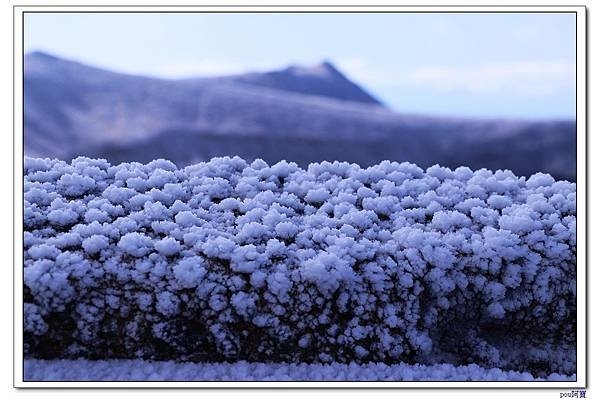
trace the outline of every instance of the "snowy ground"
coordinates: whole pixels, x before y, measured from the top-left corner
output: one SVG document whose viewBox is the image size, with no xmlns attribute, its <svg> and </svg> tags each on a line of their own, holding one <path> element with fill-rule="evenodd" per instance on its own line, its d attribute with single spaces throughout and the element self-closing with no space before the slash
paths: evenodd
<svg viewBox="0 0 600 400">
<path fill-rule="evenodd" d="M 553 374 L 546 379 L 535 379 L 531 374 L 512 371 L 503 371 L 497 368 L 486 369 L 473 364 L 466 366 L 455 366 L 448 364 L 440 364 L 432 366 L 400 364 L 388 365 L 381 363 L 371 363 L 362 365 L 334 363 L 330 365 L 318 364 L 273 364 L 241 362 L 231 363 L 197 363 L 157 362 L 138 360 L 110 360 L 106 361 L 74 360 L 42 360 L 30 359 L 25 361 L 24 375 L 26 381 L 531 381 L 536 380 L 575 381 L 577 376 Z"/>
</svg>

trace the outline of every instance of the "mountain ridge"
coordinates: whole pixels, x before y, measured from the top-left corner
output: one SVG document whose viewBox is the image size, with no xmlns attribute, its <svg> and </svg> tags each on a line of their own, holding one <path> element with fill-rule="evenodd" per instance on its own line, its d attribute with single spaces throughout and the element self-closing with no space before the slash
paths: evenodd
<svg viewBox="0 0 600 400">
<path fill-rule="evenodd" d="M 114 160 L 115 154 L 119 154 L 119 161 L 143 157 L 138 149 L 145 148 L 148 154 L 160 155 L 166 146 L 179 147 L 186 156 L 169 155 L 176 162 L 204 161 L 207 157 L 242 154 L 249 157 L 296 160 L 302 163 L 335 159 L 353 161 L 365 166 L 387 159 L 394 161 L 412 161 L 424 167 L 438 163 L 451 166 L 467 165 L 472 167 L 509 168 L 522 175 L 540 171 L 571 179 L 575 178 L 575 126 L 573 122 L 556 121 L 548 122 L 496 119 L 451 118 L 407 115 L 391 111 L 327 61 L 312 67 L 292 66 L 276 71 L 209 78 L 170 80 L 117 73 L 41 53 L 34 53 L 25 57 L 25 153 L 32 156 L 53 157 L 68 159 L 82 154 Z M 346 149 L 342 152 L 334 146 Z"/>
</svg>

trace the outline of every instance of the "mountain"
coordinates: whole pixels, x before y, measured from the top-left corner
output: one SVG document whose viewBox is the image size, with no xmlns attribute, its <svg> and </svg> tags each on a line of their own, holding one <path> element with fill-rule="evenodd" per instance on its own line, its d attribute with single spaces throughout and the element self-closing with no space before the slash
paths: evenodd
<svg viewBox="0 0 600 400">
<path fill-rule="evenodd" d="M 235 78 L 236 82 L 310 95 L 315 95 L 335 99 L 370 104 L 381 105 L 381 102 L 359 86 L 348 79 L 330 62 L 326 61 L 313 67 L 291 66 L 279 71 L 246 74 Z"/>
<path fill-rule="evenodd" d="M 169 80 L 116 73 L 37 52 L 25 56 L 24 98 L 25 106 L 25 151 L 26 155 L 67 159 L 80 155 L 106 158 L 112 161 L 146 161 L 159 157 L 168 158 L 182 165 L 224 155 L 239 155 L 249 159 L 262 158 L 269 162 L 285 159 L 304 165 L 312 161 L 341 160 L 370 165 L 385 159 L 414 162 L 424 167 L 438 163 L 452 167 L 466 165 L 472 168 L 511 169 L 518 174 L 527 175 L 540 171 L 550 173 L 558 178 L 575 179 L 576 149 L 575 123 L 570 121 L 526 121 L 444 118 L 401 114 L 389 109 L 369 93 L 343 75 L 333 64 L 327 61 L 312 67 L 294 66 L 278 71 L 209 78 Z"/>
</svg>

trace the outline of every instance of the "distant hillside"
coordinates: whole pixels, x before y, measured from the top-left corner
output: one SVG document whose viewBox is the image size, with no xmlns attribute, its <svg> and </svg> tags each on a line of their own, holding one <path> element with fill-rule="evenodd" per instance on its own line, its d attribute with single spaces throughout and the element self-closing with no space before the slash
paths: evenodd
<svg viewBox="0 0 600 400">
<path fill-rule="evenodd" d="M 475 168 L 510 168 L 522 176 L 543 170 L 559 178 L 575 179 L 575 123 L 567 121 L 535 122 L 502 120 L 458 119 L 404 115 L 388 109 L 377 99 L 347 78 L 328 61 L 310 68 L 295 66 L 278 71 L 212 78 L 167 80 L 115 73 L 37 52 L 25 56 L 25 151 L 28 155 L 68 159 L 78 155 L 103 157 L 115 162 L 130 160 L 144 161 L 159 157 L 168 158 L 182 165 L 224 155 L 239 155 L 249 158 L 262 158 L 270 162 L 285 159 L 305 165 L 309 162 L 334 159 L 356 162 L 364 166 L 376 163 L 384 159 L 414 162 L 424 167 L 437 163 L 452 166 L 466 165 Z"/>
</svg>

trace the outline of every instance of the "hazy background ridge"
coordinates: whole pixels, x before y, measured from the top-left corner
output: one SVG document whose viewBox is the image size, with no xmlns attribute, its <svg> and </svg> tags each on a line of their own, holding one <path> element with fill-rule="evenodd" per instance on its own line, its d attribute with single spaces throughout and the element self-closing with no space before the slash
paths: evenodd
<svg viewBox="0 0 600 400">
<path fill-rule="evenodd" d="M 34 52 L 25 56 L 25 151 L 27 155 L 68 159 L 81 155 L 106 158 L 114 162 L 129 161 L 146 162 L 158 157 L 168 158 L 181 165 L 207 160 L 214 156 L 239 155 L 247 159 L 262 158 L 269 162 L 285 159 L 304 165 L 314 161 L 333 160 L 356 162 L 364 166 L 377 163 L 384 159 L 415 162 L 423 167 L 438 164 L 454 167 L 466 165 L 472 168 L 511 169 L 517 174 L 528 175 L 539 171 L 550 173 L 558 178 L 575 180 L 575 124 L 571 121 L 541 121 L 431 117 L 402 114 L 391 110 L 358 84 L 351 81 L 330 61 L 307 67 L 293 66 L 274 71 L 208 78 L 169 80 L 116 73 L 60 58 L 41 52 Z"/>
</svg>

